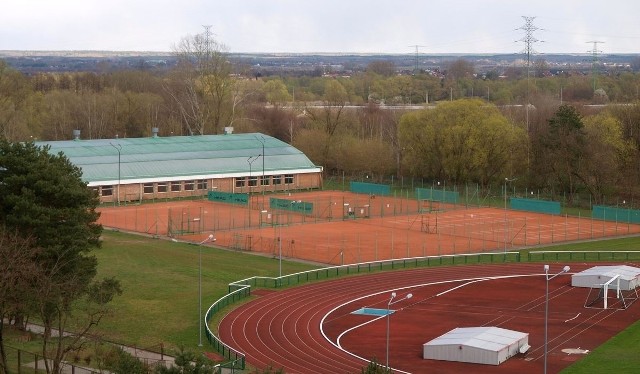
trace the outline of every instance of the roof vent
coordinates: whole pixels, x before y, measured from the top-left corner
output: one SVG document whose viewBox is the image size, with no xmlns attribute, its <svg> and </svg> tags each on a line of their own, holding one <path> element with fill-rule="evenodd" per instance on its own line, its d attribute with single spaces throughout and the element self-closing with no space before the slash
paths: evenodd
<svg viewBox="0 0 640 374">
<path fill-rule="evenodd" d="M 73 129 L 73 134 L 74 140 L 80 140 L 80 136 L 81 132 L 79 129 L 75 129 L 74 131 Z"/>
<path fill-rule="evenodd" d="M 157 138 L 158 137 L 158 133 L 159 131 L 158 127 L 152 127 L 152 136 L 153 138 Z"/>
</svg>

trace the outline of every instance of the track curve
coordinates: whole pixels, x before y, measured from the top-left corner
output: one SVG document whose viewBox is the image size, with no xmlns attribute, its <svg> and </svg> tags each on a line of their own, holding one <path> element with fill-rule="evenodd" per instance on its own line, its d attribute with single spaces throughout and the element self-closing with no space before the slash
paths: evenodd
<svg viewBox="0 0 640 374">
<path fill-rule="evenodd" d="M 542 265 L 537 264 L 475 265 L 416 269 L 377 273 L 334 279 L 267 293 L 232 311 L 219 322 L 218 331 L 220 339 L 233 348 L 245 353 L 247 363 L 260 370 L 269 367 L 277 369 L 282 368 L 287 373 L 359 373 L 369 363 L 348 351 L 338 348 L 337 337 L 346 329 L 345 324 L 352 310 L 359 305 L 357 299 L 367 298 L 365 306 L 387 307 L 389 292 L 428 283 L 452 281 L 462 283 L 464 279 L 518 275 L 541 275 Z M 543 304 L 540 298 L 529 302 L 526 310 L 517 311 L 523 316 Z M 572 264 L 572 272 L 587 269 L 589 264 Z M 382 350 L 377 349 L 378 362 L 384 364 Z M 501 316 L 488 316 L 490 321 L 498 323 Z M 541 368 L 538 354 L 534 367 L 538 372 Z M 410 372 L 427 372 L 422 369 L 411 367 Z M 337 311 L 342 304 L 348 304 L 349 308 Z M 379 347 L 382 342 L 368 342 Z M 452 371 L 434 371 L 429 372 L 456 372 Z M 418 361 L 423 367 L 425 361 Z M 570 318 L 562 315 L 563 320 Z M 568 292 L 564 289 L 557 292 Z"/>
</svg>

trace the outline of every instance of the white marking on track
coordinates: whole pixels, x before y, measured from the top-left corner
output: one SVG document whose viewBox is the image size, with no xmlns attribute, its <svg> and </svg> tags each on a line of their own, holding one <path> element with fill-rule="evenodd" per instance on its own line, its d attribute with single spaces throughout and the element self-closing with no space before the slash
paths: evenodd
<svg viewBox="0 0 640 374">
<path fill-rule="evenodd" d="M 564 321 L 565 323 L 573 320 L 579 317 L 581 313 L 577 313 L 577 315 L 570 319 Z"/>
</svg>

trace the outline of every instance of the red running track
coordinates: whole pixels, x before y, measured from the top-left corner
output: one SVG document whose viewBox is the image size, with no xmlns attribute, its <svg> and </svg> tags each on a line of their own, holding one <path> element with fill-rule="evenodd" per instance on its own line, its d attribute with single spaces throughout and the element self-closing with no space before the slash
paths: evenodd
<svg viewBox="0 0 640 374">
<path fill-rule="evenodd" d="M 391 291 L 396 291 L 399 299 L 409 292 L 414 294 L 412 299 L 396 304 L 392 308 L 401 311 L 390 317 L 390 365 L 394 372 L 419 373 L 457 373 L 465 371 L 476 373 L 538 373 L 543 371 L 543 347 L 545 282 L 541 264 L 513 264 L 509 265 L 482 265 L 428 268 L 387 272 L 335 279 L 272 292 L 259 292 L 260 296 L 230 313 L 221 320 L 218 331 L 222 341 L 245 354 L 248 364 L 260 370 L 270 367 L 276 369 L 283 368 L 286 373 L 359 373 L 367 364 L 366 359 L 376 358 L 379 363 L 384 364 L 386 351 L 386 318 L 350 314 L 361 307 L 386 308 Z M 548 354 L 548 373 L 558 372 L 582 356 L 562 353 L 563 348 L 593 349 L 629 325 L 640 317 L 640 302 L 625 311 L 583 308 L 588 289 L 570 287 L 570 275 L 563 275 L 550 282 L 550 302 Z M 526 355 L 515 356 L 498 366 L 458 363 L 422 359 L 422 344 L 456 327 L 495 326 L 529 333 L 529 343 L 532 347 Z M 594 264 L 572 264 L 571 273 L 584 270 Z M 469 279 L 514 276 L 519 277 L 499 278 L 468 283 Z M 563 265 L 551 264 L 551 272 L 560 270 Z M 445 290 L 453 290 L 437 298 L 433 296 Z"/>
</svg>

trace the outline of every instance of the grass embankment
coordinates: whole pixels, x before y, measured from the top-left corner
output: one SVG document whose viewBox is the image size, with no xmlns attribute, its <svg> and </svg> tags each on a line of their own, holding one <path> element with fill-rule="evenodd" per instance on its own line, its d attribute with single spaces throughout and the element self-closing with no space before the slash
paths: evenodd
<svg viewBox="0 0 640 374">
<path fill-rule="evenodd" d="M 105 231 L 102 249 L 94 251 L 99 264 L 99 277 L 115 276 L 122 283 L 123 295 L 113 300 L 114 313 L 100 323 L 96 330 L 111 340 L 141 347 L 158 347 L 161 342 L 168 348 L 185 347 L 189 349 L 197 347 L 199 338 L 199 274 L 200 250 L 202 255 L 202 316 L 213 302 L 227 293 L 229 283 L 253 276 L 278 276 L 279 264 L 277 259 L 189 244 L 156 239 L 116 232 Z M 292 273 L 312 269 L 312 265 L 294 262 L 282 261 L 283 274 Z"/>
</svg>

